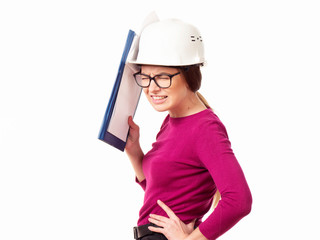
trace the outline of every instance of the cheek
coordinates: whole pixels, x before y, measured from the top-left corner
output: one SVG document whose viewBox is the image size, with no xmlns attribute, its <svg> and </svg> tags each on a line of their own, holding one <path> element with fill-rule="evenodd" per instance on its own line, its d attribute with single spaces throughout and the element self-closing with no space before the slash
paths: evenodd
<svg viewBox="0 0 320 240">
<path fill-rule="evenodd" d="M 183 79 L 180 78 L 175 81 L 173 81 L 172 86 L 173 87 L 169 89 L 174 93 L 174 94 L 182 96 L 185 95 L 188 90 L 188 88 L 187 84 L 184 79 Z"/>
<path fill-rule="evenodd" d="M 178 84 L 174 86 L 172 87 L 174 88 L 170 89 L 170 93 L 173 98 L 176 99 L 184 98 L 187 94 L 188 90 L 186 86 L 183 84 Z"/>
<path fill-rule="evenodd" d="M 148 95 L 148 88 L 143 88 L 143 91 L 146 96 Z"/>
</svg>

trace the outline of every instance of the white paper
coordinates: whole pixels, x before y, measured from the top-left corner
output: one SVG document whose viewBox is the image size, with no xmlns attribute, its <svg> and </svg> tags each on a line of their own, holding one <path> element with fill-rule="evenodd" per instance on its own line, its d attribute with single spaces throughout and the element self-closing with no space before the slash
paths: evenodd
<svg viewBox="0 0 320 240">
<path fill-rule="evenodd" d="M 137 85 L 134 79 L 133 74 L 135 73 L 135 69 L 126 64 L 123 74 L 117 98 L 115 104 L 112 117 L 109 124 L 108 131 L 112 134 L 116 136 L 125 142 L 126 142 L 128 132 L 129 128 L 128 123 L 128 117 L 134 115 L 140 96 L 141 92 L 141 88 Z"/>
</svg>

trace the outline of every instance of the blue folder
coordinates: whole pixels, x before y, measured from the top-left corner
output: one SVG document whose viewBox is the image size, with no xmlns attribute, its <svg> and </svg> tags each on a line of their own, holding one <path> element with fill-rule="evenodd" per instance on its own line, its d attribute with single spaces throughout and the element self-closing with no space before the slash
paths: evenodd
<svg viewBox="0 0 320 240">
<path fill-rule="evenodd" d="M 127 123 L 129 115 L 135 116 L 134 115 L 140 96 L 141 92 L 141 88 L 137 87 L 134 81 L 133 74 L 132 76 L 133 70 L 128 67 L 126 63 L 128 56 L 130 51 L 133 46 L 133 42 L 136 35 L 134 31 L 129 30 L 124 50 L 122 56 L 116 79 L 114 84 L 103 120 L 102 124 L 98 138 L 99 139 L 122 151 L 124 151 L 128 134 L 129 128 Z M 119 90 L 123 81 L 124 83 L 130 86 L 124 86 L 124 93 L 119 94 Z M 126 99 L 130 94 L 134 94 L 133 99 L 135 100 L 130 102 Z M 129 107 L 126 105 L 130 105 L 130 110 L 126 109 Z M 122 134 L 118 134 L 117 132 L 122 132 Z M 123 106 L 119 106 L 120 103 Z M 134 84 L 132 86 L 129 84 Z M 127 89 L 130 88 L 130 91 Z"/>
</svg>

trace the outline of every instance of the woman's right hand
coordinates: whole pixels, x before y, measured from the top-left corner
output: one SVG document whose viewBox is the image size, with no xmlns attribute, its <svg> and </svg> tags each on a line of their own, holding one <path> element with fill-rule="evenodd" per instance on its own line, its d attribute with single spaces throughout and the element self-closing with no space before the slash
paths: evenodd
<svg viewBox="0 0 320 240">
<path fill-rule="evenodd" d="M 140 133 L 139 127 L 138 125 L 134 123 L 132 116 L 129 116 L 128 120 L 129 128 L 129 133 L 125 149 L 128 154 L 129 154 L 134 151 L 136 151 L 136 149 L 140 147 L 139 139 L 140 135 L 139 131 Z"/>
<path fill-rule="evenodd" d="M 128 119 L 128 123 L 130 128 L 128 138 L 126 144 L 125 150 L 131 162 L 135 172 L 137 178 L 140 182 L 145 179 L 145 178 L 142 167 L 142 160 L 144 156 L 144 154 L 140 146 L 139 137 L 140 139 L 139 126 L 133 122 L 132 116 L 131 115 Z"/>
</svg>

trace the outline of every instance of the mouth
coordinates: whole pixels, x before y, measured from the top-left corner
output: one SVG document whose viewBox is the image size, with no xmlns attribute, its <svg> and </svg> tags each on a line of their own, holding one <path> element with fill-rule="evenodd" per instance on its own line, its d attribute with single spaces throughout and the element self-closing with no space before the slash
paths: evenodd
<svg viewBox="0 0 320 240">
<path fill-rule="evenodd" d="M 165 102 L 168 96 L 153 95 L 150 95 L 151 99 L 152 99 L 153 103 L 157 104 L 161 104 Z"/>
</svg>

